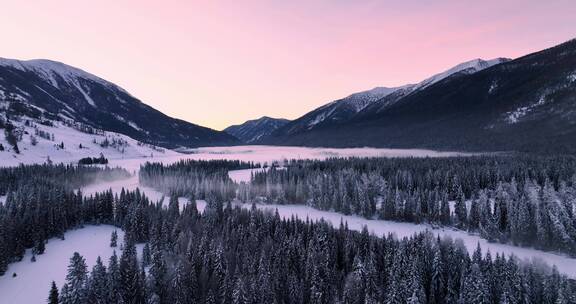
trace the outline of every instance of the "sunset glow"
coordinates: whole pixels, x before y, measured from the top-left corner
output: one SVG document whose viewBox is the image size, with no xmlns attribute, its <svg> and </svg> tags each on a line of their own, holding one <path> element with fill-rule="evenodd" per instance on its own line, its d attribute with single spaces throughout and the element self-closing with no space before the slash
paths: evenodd
<svg viewBox="0 0 576 304">
<path fill-rule="evenodd" d="M 576 26 L 576 2 L 572 1 L 401 1 L 343 1 L 163 1 L 161 7 L 157 1 L 9 1 L 0 4 L 0 57 L 19 59 L 45 58 L 60 61 L 86 70 L 121 86 L 144 102 L 169 115 L 212 128 L 219 129 L 265 115 L 292 119 L 334 99 L 377 86 L 394 86 L 415 82 L 461 62 L 476 58 L 517 57 L 574 38 Z"/>
</svg>

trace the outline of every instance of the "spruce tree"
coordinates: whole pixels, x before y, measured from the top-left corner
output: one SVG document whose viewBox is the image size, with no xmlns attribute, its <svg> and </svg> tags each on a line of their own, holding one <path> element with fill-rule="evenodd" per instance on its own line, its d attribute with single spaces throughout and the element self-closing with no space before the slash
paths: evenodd
<svg viewBox="0 0 576 304">
<path fill-rule="evenodd" d="M 121 297 L 121 276 L 118 262 L 118 258 L 115 250 L 110 258 L 108 266 L 107 280 L 107 284 L 108 290 L 107 297 L 108 303 L 116 303 L 120 301 Z"/>
<path fill-rule="evenodd" d="M 111 233 L 110 246 L 111 247 L 117 247 L 117 231 L 115 230 Z"/>
<path fill-rule="evenodd" d="M 148 266 L 151 264 L 151 255 L 149 243 L 146 243 L 143 248 L 142 255 L 142 262 L 143 266 L 147 267 Z"/>
<path fill-rule="evenodd" d="M 52 281 L 48 299 L 48 304 L 59 304 L 59 294 L 58 289 L 55 282 L 53 281 Z"/>
<path fill-rule="evenodd" d="M 467 224 L 467 218 L 468 218 L 465 199 L 464 194 L 462 191 L 461 187 L 458 187 L 456 199 L 455 204 L 455 212 L 457 220 L 458 226 L 461 228 L 465 228 Z"/>
<path fill-rule="evenodd" d="M 80 304 L 86 302 L 86 291 L 87 271 L 87 267 L 84 258 L 77 252 L 75 252 L 70 260 L 70 263 L 68 267 L 68 272 L 66 276 L 66 282 L 67 290 L 62 292 L 62 294 L 65 298 L 68 303 Z"/>
<path fill-rule="evenodd" d="M 95 265 L 93 266 L 87 286 L 87 299 L 89 303 L 93 303 L 102 304 L 107 303 L 108 299 L 108 278 L 105 266 L 104 266 L 100 257 L 98 257 Z"/>
</svg>

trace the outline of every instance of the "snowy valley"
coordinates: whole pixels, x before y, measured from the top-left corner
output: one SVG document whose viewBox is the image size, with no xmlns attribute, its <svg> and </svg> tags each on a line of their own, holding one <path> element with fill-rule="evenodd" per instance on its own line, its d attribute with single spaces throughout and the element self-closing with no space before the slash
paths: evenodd
<svg viewBox="0 0 576 304">
<path fill-rule="evenodd" d="M 119 195 L 122 190 L 133 191 L 137 188 L 153 202 L 162 202 L 163 208 L 169 209 L 170 194 L 141 183 L 138 177 L 141 166 L 150 161 L 161 162 L 166 165 L 175 164 L 183 160 L 236 160 L 269 165 L 277 164 L 283 167 L 288 159 L 296 158 L 305 159 L 324 159 L 338 157 L 442 157 L 467 156 L 467 154 L 439 152 L 419 150 L 361 149 L 331 149 L 288 147 L 241 146 L 237 147 L 203 148 L 193 150 L 191 154 L 181 154 L 170 151 L 164 154 L 155 154 L 153 158 L 146 155 L 134 157 L 110 157 L 109 166 L 121 167 L 132 174 L 127 178 L 93 183 L 80 188 L 86 198 L 111 189 L 114 195 Z M 288 220 L 295 218 L 315 222 L 325 222 L 337 229 L 343 222 L 350 230 L 360 232 L 366 228 L 371 234 L 384 237 L 391 233 L 400 239 L 410 237 L 418 233 L 428 232 L 443 238 L 448 237 L 467 249 L 468 253 L 472 256 L 479 245 L 484 253 L 489 252 L 494 256 L 501 255 L 508 257 L 512 255 L 529 263 L 544 264 L 557 267 L 560 272 L 573 278 L 576 277 L 576 259 L 562 254 L 490 242 L 476 234 L 453 228 L 424 223 L 418 224 L 376 219 L 369 219 L 356 215 L 345 215 L 332 211 L 317 210 L 311 206 L 289 204 L 256 203 L 256 207 L 261 210 L 267 210 L 271 213 L 278 213 L 281 218 Z M 111 231 L 118 228 L 104 225 L 81 228 L 66 233 L 64 241 L 51 238 L 46 245 L 46 254 L 36 255 L 36 262 L 30 262 L 31 254 L 29 249 L 22 261 L 9 265 L 7 274 L 0 278 L 0 302 L 21 303 L 39 302 L 45 299 L 49 285 L 53 279 L 60 287 L 65 280 L 65 270 L 70 256 L 75 250 L 83 254 L 89 267 L 93 266 L 98 255 L 106 264 L 114 249 L 109 247 L 109 239 Z M 249 183 L 256 173 L 267 172 L 266 168 L 230 170 L 226 173 L 232 182 L 243 184 Z M 195 209 L 202 213 L 210 203 L 198 198 L 195 202 Z M 178 197 L 178 208 L 182 213 L 191 200 L 186 197 Z M 244 204 L 235 198 L 233 205 L 248 210 L 253 206 L 250 202 Z M 33 275 L 41 268 L 50 267 L 41 276 Z M 90 249 L 85 244 L 87 239 L 90 239 Z M 454 217 L 454 206 L 450 210 Z M 12 273 L 18 274 L 13 278 Z M 142 244 L 137 246 L 141 250 Z"/>
</svg>

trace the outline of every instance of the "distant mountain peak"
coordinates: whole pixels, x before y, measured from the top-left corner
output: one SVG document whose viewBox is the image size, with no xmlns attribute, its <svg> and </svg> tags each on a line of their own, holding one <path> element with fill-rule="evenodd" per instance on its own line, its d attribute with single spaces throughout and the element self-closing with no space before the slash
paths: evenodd
<svg viewBox="0 0 576 304">
<path fill-rule="evenodd" d="M 18 69 L 22 71 L 31 71 L 44 76 L 54 87 L 59 87 L 59 85 L 56 77 L 62 77 L 63 80 L 68 81 L 72 81 L 78 78 L 88 79 L 105 85 L 111 85 L 119 89 L 119 87 L 99 77 L 78 68 L 56 61 L 45 59 L 22 60 L 2 58 L 0 56 L 0 66 L 10 67 Z"/>
<path fill-rule="evenodd" d="M 440 73 L 434 75 L 413 86 L 412 90 L 416 90 L 421 89 L 436 83 L 453 75 L 462 72 L 469 74 L 474 73 L 501 63 L 506 62 L 512 60 L 508 58 L 498 58 L 487 60 L 477 58 L 456 65 Z"/>
<path fill-rule="evenodd" d="M 253 143 L 267 136 L 277 129 L 283 126 L 289 122 L 289 120 L 281 118 L 274 118 L 267 116 L 263 116 L 257 119 L 249 120 L 241 124 L 228 127 L 223 131 L 236 137 L 245 143 Z"/>
</svg>

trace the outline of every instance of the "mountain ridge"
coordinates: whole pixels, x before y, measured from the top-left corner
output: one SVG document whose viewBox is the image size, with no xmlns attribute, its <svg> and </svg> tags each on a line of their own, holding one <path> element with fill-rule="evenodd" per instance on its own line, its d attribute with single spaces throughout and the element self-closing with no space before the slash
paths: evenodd
<svg viewBox="0 0 576 304">
<path fill-rule="evenodd" d="M 253 143 L 264 137 L 265 137 L 272 133 L 273 131 L 289 122 L 289 120 L 281 118 L 274 118 L 266 116 L 263 116 L 257 119 L 249 120 L 241 124 L 229 126 L 224 131 L 238 138 L 244 143 L 248 144 Z"/>
<path fill-rule="evenodd" d="M 147 105 L 116 84 L 78 68 L 59 62 L 45 59 L 21 60 L 0 58 L 0 103 L 4 104 L 3 108 L 10 113 L 24 114 L 54 120 L 72 120 L 99 129 L 125 134 L 140 141 L 168 148 L 228 145 L 240 143 L 236 138 L 226 133 L 214 130 L 171 117 Z"/>
<path fill-rule="evenodd" d="M 333 126 L 344 123 L 352 119 L 356 116 L 362 116 L 362 113 L 380 109 L 391 105 L 401 98 L 416 91 L 423 89 L 454 75 L 461 73 L 473 73 L 509 60 L 506 58 L 497 58 L 489 60 L 475 59 L 458 64 L 442 72 L 433 75 L 416 84 L 408 84 L 396 87 L 377 87 L 370 90 L 354 93 L 343 98 L 330 102 L 313 110 L 294 120 L 285 126 L 273 132 L 270 136 L 288 136 L 296 134 L 308 132 L 315 129 Z M 268 138 L 262 138 L 261 141 L 265 142 Z"/>
<path fill-rule="evenodd" d="M 297 134 L 288 134 L 281 128 L 261 144 L 339 147 L 423 148 L 441 150 L 480 151 L 509 151 L 569 153 L 576 151 L 576 39 L 562 44 L 508 61 L 502 62 L 472 73 L 456 73 L 414 92 L 398 90 L 373 103 L 344 123 L 328 125 Z"/>
</svg>

